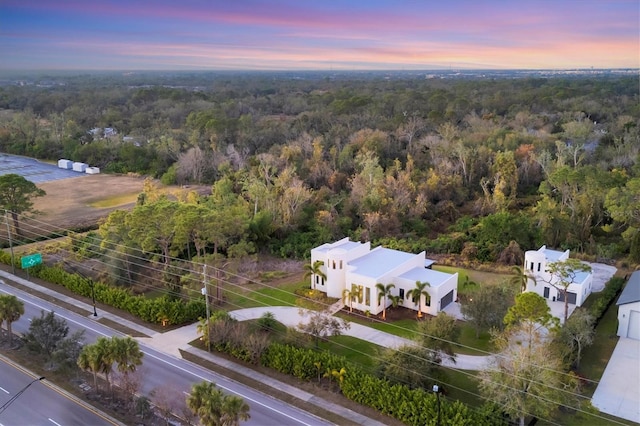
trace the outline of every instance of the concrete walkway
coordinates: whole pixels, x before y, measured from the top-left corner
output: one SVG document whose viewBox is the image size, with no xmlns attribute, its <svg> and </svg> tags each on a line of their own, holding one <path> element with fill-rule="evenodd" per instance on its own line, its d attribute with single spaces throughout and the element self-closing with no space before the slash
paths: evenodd
<svg viewBox="0 0 640 426">
<path fill-rule="evenodd" d="M 300 324 L 308 320 L 310 311 L 301 308 L 278 306 L 276 307 L 262 307 L 243 309 L 229 312 L 231 316 L 240 321 L 260 318 L 265 312 L 271 312 L 278 321 L 289 327 L 296 327 Z M 361 339 L 383 347 L 392 348 L 397 348 L 404 345 L 415 345 L 414 341 L 353 322 L 349 322 L 350 328 L 343 331 L 343 334 Z M 465 370 L 480 370 L 485 368 L 490 364 L 491 356 L 477 356 L 457 354 L 455 363 L 447 359 L 443 360 L 443 365 Z"/>
</svg>

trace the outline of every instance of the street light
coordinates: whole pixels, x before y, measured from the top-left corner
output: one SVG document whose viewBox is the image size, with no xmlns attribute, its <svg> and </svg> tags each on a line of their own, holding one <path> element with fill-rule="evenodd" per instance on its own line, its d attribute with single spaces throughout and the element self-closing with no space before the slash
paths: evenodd
<svg viewBox="0 0 640 426">
<path fill-rule="evenodd" d="M 437 426 L 440 426 L 441 422 L 441 418 L 440 399 L 440 390 L 438 385 L 433 385 L 432 391 L 436 394 L 437 398 Z"/>
<path fill-rule="evenodd" d="M 0 407 L 0 414 L 1 414 L 16 400 L 26 391 L 26 389 L 30 387 L 33 383 L 44 380 L 46 378 L 43 376 L 33 380 L 18 392 L 4 404 Z"/>
</svg>

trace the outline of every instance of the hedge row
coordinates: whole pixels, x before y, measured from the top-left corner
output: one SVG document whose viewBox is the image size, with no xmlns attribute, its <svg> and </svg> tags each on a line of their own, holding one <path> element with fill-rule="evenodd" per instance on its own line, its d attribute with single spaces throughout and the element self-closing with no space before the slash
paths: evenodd
<svg viewBox="0 0 640 426">
<path fill-rule="evenodd" d="M 206 316 L 206 309 L 204 301 L 199 300 L 186 302 L 179 300 L 173 300 L 165 296 L 160 298 L 150 299 L 140 295 L 132 295 L 128 289 L 113 287 L 100 283 L 95 283 L 75 274 L 69 273 L 57 266 L 51 267 L 39 265 L 30 269 L 30 275 L 55 284 L 62 285 L 74 293 L 86 297 L 92 297 L 92 286 L 94 287 L 96 301 L 121 309 L 147 322 L 160 324 L 164 321 L 166 325 L 177 325 L 195 322 L 201 317 Z M 0 262 L 7 264 L 11 263 L 10 255 L 5 252 L 0 251 Z"/>
<path fill-rule="evenodd" d="M 312 380 L 318 376 L 318 362 L 322 369 L 338 370 L 345 368 L 346 373 L 339 385 L 344 396 L 360 404 L 372 407 L 381 412 L 397 419 L 408 425 L 422 426 L 427 425 L 436 425 L 438 420 L 438 402 L 440 407 L 441 424 L 452 425 L 495 425 L 506 424 L 503 420 L 487 412 L 472 410 L 461 402 L 448 400 L 441 398 L 440 403 L 434 393 L 420 389 L 411 389 L 405 385 L 395 384 L 368 374 L 342 357 L 325 352 L 318 352 L 305 348 L 298 348 L 287 344 L 272 343 L 262 357 L 262 365 L 304 380 Z"/>
<path fill-rule="evenodd" d="M 590 314 L 595 318 L 594 327 L 597 325 L 607 310 L 622 290 L 625 280 L 619 277 L 612 277 L 606 284 L 604 290 L 598 294 L 598 297 L 589 309 Z"/>
</svg>

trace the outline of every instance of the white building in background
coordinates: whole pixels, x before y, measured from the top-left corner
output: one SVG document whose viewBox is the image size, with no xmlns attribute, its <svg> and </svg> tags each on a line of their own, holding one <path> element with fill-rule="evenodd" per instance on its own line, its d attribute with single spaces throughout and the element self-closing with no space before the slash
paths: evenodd
<svg viewBox="0 0 640 426">
<path fill-rule="evenodd" d="M 536 280 L 528 280 L 526 291 L 534 292 L 547 299 L 554 301 L 564 301 L 563 294 L 550 284 L 558 281 L 558 279 L 547 271 L 547 265 L 551 263 L 564 261 L 569 258 L 570 250 L 560 251 L 548 249 L 543 245 L 539 250 L 530 250 L 525 253 L 525 259 L 524 270 Z M 579 271 L 576 275 L 573 283 L 569 285 L 567 294 L 568 302 L 580 307 L 591 293 L 593 277 L 592 272 L 585 272 Z"/>
<path fill-rule="evenodd" d="M 624 338 L 640 340 L 640 271 L 634 271 L 631 275 L 617 302 L 618 308 L 618 328 L 617 335 Z"/>
<path fill-rule="evenodd" d="M 85 173 L 88 166 L 86 163 L 78 162 L 74 162 L 72 166 L 72 170 L 78 172 Z"/>
<path fill-rule="evenodd" d="M 67 169 L 69 170 L 73 168 L 73 161 L 65 159 L 59 159 L 58 162 L 58 167 L 62 169 Z"/>
<path fill-rule="evenodd" d="M 321 270 L 326 276 L 326 281 L 318 274 L 311 275 L 311 287 L 323 292 L 329 297 L 342 298 L 345 288 L 357 296 L 351 303 L 352 308 L 376 315 L 383 311 L 385 300 L 384 296 L 379 302 L 377 283 L 395 285 L 391 293 L 404 301 L 401 306 L 418 311 L 418 301 L 408 300 L 406 294 L 416 286 L 416 282 L 428 282 L 430 286 L 424 288 L 430 297 L 422 296 L 422 312 L 432 315 L 436 315 L 449 304 L 457 299 L 457 291 L 458 273 L 450 274 L 432 270 L 431 265 L 435 262 L 425 258 L 425 252 L 415 254 L 379 247 L 371 249 L 369 242 L 363 243 L 350 241 L 348 237 L 333 243 L 327 243 L 311 250 L 311 265 L 318 261 L 322 262 Z M 387 308 L 391 303 L 387 299 Z"/>
</svg>

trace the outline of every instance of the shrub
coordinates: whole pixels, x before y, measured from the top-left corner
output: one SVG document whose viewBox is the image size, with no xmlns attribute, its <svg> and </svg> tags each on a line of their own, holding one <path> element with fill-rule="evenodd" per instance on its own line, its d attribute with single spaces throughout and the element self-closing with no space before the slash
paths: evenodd
<svg viewBox="0 0 640 426">
<path fill-rule="evenodd" d="M 607 283 L 603 291 L 598 294 L 598 298 L 594 302 L 589 309 L 590 314 L 594 317 L 594 328 L 598 324 L 600 320 L 621 291 L 625 283 L 625 279 L 618 277 L 612 277 Z"/>
</svg>

